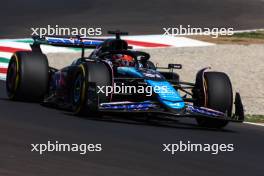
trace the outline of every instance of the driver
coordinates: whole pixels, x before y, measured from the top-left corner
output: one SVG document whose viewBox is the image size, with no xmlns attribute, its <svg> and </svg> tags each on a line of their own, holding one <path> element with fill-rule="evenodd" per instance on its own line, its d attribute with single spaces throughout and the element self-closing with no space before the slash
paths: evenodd
<svg viewBox="0 0 264 176">
<path fill-rule="evenodd" d="M 113 55 L 113 59 L 115 63 L 118 63 L 116 64 L 120 67 L 131 67 L 135 66 L 135 63 L 133 57 L 125 54 L 115 54 L 117 55 Z"/>
</svg>

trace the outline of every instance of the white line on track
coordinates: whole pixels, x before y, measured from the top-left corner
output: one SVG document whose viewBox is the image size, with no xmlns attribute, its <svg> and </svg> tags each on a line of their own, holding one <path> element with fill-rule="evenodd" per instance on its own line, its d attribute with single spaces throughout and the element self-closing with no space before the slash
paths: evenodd
<svg viewBox="0 0 264 176">
<path fill-rule="evenodd" d="M 0 80 L 6 80 L 6 74 L 0 73 Z"/>
<path fill-rule="evenodd" d="M 0 46 L 8 47 L 12 47 L 16 48 L 23 49 L 31 50 L 31 48 L 29 44 L 27 43 L 18 42 L 8 41 L 7 40 L 1 41 L 0 39 Z"/>
<path fill-rule="evenodd" d="M 247 122 L 243 122 L 243 123 L 251 125 L 259 126 L 263 126 L 264 128 L 264 124 L 263 123 L 259 123 Z"/>
<path fill-rule="evenodd" d="M 0 61 L 0 68 L 7 68 L 8 67 L 8 63 L 1 63 Z"/>
<path fill-rule="evenodd" d="M 136 36 L 123 36 L 123 39 L 128 40 L 133 40 L 142 42 L 146 42 L 153 43 L 170 45 L 172 47 L 193 47 L 210 46 L 215 44 L 211 43 L 210 43 L 192 39 L 185 37 L 177 37 L 165 35 L 138 35 Z"/>
<path fill-rule="evenodd" d="M 0 50 L 0 57 L 7 58 L 7 59 L 10 58 L 12 58 L 10 57 L 14 54 L 13 53 L 7 52 L 1 52 Z"/>
<path fill-rule="evenodd" d="M 250 29 L 248 30 L 237 30 L 233 32 L 235 33 L 239 33 L 250 32 L 263 31 L 264 31 L 264 29 Z"/>
</svg>

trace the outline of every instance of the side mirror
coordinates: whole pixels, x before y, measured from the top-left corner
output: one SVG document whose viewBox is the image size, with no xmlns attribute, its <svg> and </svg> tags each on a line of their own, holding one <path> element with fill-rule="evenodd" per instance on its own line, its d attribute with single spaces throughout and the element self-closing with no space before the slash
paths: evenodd
<svg viewBox="0 0 264 176">
<path fill-rule="evenodd" d="M 168 64 L 168 68 L 171 69 L 182 69 L 182 65 L 180 64 Z"/>
</svg>

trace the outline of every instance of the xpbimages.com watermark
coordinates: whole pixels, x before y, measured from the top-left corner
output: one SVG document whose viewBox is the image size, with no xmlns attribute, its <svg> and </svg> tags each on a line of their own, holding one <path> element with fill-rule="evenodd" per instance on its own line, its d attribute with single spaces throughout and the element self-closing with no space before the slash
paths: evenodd
<svg viewBox="0 0 264 176">
<path fill-rule="evenodd" d="M 212 36 L 212 38 L 217 38 L 220 36 L 232 36 L 234 33 L 234 29 L 232 28 L 216 28 L 218 27 L 213 28 L 203 27 L 205 28 L 197 27 L 193 27 L 190 25 L 185 26 L 181 25 L 180 25 L 176 27 L 164 27 L 163 30 L 164 31 L 163 35 L 176 36 L 182 36 L 195 35 L 199 35 Z"/>
<path fill-rule="evenodd" d="M 32 33 L 31 34 L 32 36 L 36 35 L 41 37 L 49 35 L 53 35 L 62 36 L 66 35 L 71 36 L 80 36 L 84 37 L 95 36 L 101 36 L 102 34 L 102 28 L 100 27 L 79 27 L 81 28 L 73 27 L 64 27 L 57 25 L 48 25 L 44 27 L 32 27 L 31 29 Z"/>
<path fill-rule="evenodd" d="M 197 143 L 193 143 L 190 141 L 185 142 L 181 141 L 179 141 L 179 142 L 171 144 L 162 144 L 162 151 L 170 153 L 172 155 L 176 155 L 176 153 L 183 152 L 205 152 L 209 153 L 213 155 L 216 155 L 222 152 L 231 152 L 235 151 L 235 149 L 234 144 L 216 144 L 218 143 L 213 144 L 209 144 L 207 143 L 203 144 Z"/>
<path fill-rule="evenodd" d="M 97 93 L 101 93 L 106 95 L 107 96 L 108 96 L 112 94 L 144 94 L 147 96 L 152 96 L 153 93 L 158 93 L 156 94 L 162 93 L 167 94 L 172 93 L 173 90 L 167 86 L 149 86 L 137 85 L 139 86 L 126 85 L 123 83 L 120 85 L 116 85 L 118 84 L 114 83 L 113 86 L 97 86 L 98 90 Z"/>
<path fill-rule="evenodd" d="M 37 144 L 31 144 L 31 152 L 36 152 L 43 156 L 44 153 L 53 152 L 76 152 L 82 155 L 84 155 L 88 153 L 89 152 L 99 152 L 103 150 L 102 145 L 103 144 L 69 144 L 61 143 L 58 141 L 53 142 L 51 141 L 47 141 L 47 143 Z"/>
</svg>

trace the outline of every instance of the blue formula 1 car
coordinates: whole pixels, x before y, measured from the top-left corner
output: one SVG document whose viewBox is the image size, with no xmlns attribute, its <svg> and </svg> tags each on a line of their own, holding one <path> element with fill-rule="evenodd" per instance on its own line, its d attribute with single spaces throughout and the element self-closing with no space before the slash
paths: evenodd
<svg viewBox="0 0 264 176">
<path fill-rule="evenodd" d="M 36 101 L 41 102 L 45 105 L 67 110 L 71 111 L 77 115 L 105 114 L 138 113 L 146 115 L 150 118 L 157 116 L 167 119 L 176 119 L 184 117 L 191 117 L 196 118 L 199 125 L 212 128 L 221 128 L 227 125 L 229 121 L 240 122 L 244 121 L 244 112 L 243 107 L 239 93 L 235 93 L 235 101 L 233 102 L 233 95 L 232 86 L 229 78 L 225 73 L 219 72 L 211 72 L 206 68 L 201 70 L 197 73 L 195 83 L 183 82 L 180 80 L 179 76 L 174 70 L 181 69 L 181 64 L 168 64 L 167 68 L 156 67 L 150 60 L 150 56 L 147 52 L 136 51 L 131 48 L 125 40 L 120 39 L 120 35 L 124 35 L 128 33 L 117 31 L 113 31 L 109 34 L 114 34 L 116 38 L 108 39 L 84 38 L 77 36 L 73 37 L 57 36 L 33 37 L 34 41 L 31 45 L 32 51 L 26 52 L 15 52 L 10 61 L 7 74 L 6 87 L 9 98 L 13 100 L 28 101 Z M 42 53 L 40 46 L 42 44 L 58 46 L 82 48 L 82 54 L 80 58 L 73 61 L 71 65 L 59 70 L 49 67 L 48 60 L 45 54 Z M 84 53 L 86 48 L 94 48 L 93 52 L 87 58 Z M 233 113 L 233 104 L 235 109 Z"/>
</svg>

